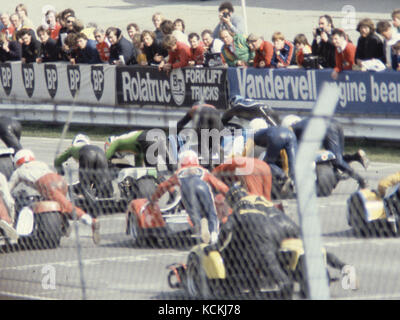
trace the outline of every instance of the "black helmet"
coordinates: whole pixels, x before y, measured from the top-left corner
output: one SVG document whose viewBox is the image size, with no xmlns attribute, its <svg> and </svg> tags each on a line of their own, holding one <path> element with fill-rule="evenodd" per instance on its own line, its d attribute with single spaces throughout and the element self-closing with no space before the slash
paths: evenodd
<svg viewBox="0 0 400 320">
<path fill-rule="evenodd" d="M 244 197 L 248 195 L 248 193 L 246 189 L 241 186 L 240 184 L 236 184 L 232 186 L 226 194 L 225 199 L 228 204 L 232 209 L 236 203 L 239 201 Z"/>
</svg>

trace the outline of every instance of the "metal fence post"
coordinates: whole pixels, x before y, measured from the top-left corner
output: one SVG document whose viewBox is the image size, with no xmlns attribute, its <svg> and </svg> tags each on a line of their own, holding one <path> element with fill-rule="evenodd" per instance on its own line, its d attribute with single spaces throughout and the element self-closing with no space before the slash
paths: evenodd
<svg viewBox="0 0 400 320">
<path fill-rule="evenodd" d="M 314 165 L 314 158 L 317 151 L 325 134 L 327 125 L 326 118 L 331 118 L 333 114 L 339 98 L 339 91 L 336 83 L 324 83 L 320 92 L 310 120 L 302 136 L 302 140 L 299 146 L 296 158 L 295 175 L 296 179 L 298 211 L 300 221 L 305 252 L 306 272 L 309 289 L 309 299 L 328 300 L 330 296 L 326 268 L 323 260 L 322 249 L 321 228 L 317 210 L 316 183 L 316 175 Z"/>
</svg>

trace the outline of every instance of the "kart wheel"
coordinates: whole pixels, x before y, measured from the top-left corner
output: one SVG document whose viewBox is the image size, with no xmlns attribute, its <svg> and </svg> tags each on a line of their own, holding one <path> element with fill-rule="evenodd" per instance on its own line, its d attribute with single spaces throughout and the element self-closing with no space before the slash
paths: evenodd
<svg viewBox="0 0 400 320">
<path fill-rule="evenodd" d="M 129 217 L 129 234 L 130 234 L 134 245 L 141 246 L 142 246 L 145 244 L 145 240 L 142 232 L 139 226 L 136 215 L 132 213 Z"/>
<path fill-rule="evenodd" d="M 200 264 L 200 261 L 198 256 L 194 254 L 190 254 L 188 260 L 187 267 L 186 271 L 187 275 L 185 279 L 185 286 L 184 284 L 185 289 L 191 298 L 197 298 L 208 297 L 210 296 L 210 292 L 207 279 L 203 269 Z"/>
<path fill-rule="evenodd" d="M 47 213 L 43 213 L 38 215 L 38 221 L 37 219 L 39 234 L 40 232 L 39 240 L 42 244 L 42 247 L 46 249 L 55 248 L 60 245 L 60 241 L 62 234 L 62 217 L 60 212 L 49 212 Z"/>
<path fill-rule="evenodd" d="M 320 196 L 325 197 L 330 195 L 335 187 L 336 187 L 337 181 L 333 168 L 331 164 L 327 164 L 323 163 L 325 164 L 317 164 L 316 168 L 317 182 L 317 196 Z"/>
<path fill-rule="evenodd" d="M 62 234 L 62 217 L 60 212 L 48 212 L 46 213 L 35 214 L 35 220 L 36 230 L 32 236 L 20 238 L 19 242 L 29 249 L 53 249 L 59 246 Z"/>
</svg>

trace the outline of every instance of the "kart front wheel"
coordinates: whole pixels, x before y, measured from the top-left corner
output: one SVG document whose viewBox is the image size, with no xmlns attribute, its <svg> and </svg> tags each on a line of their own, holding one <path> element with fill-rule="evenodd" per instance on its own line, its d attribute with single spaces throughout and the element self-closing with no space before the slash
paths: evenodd
<svg viewBox="0 0 400 320">
<path fill-rule="evenodd" d="M 186 270 L 187 274 L 185 281 L 185 289 L 191 298 L 208 297 L 210 294 L 208 283 L 205 273 L 201 266 L 199 257 L 195 254 L 191 254 L 188 259 L 187 268 Z"/>
<path fill-rule="evenodd" d="M 131 213 L 129 217 L 129 233 L 133 242 L 134 245 L 143 246 L 145 243 L 145 241 L 142 230 L 141 230 L 137 220 L 137 218 L 135 214 Z"/>
</svg>

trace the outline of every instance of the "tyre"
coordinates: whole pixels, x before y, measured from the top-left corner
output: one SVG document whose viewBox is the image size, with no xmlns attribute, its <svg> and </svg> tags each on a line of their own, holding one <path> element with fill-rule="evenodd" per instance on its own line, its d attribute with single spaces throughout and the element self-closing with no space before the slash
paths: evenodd
<svg viewBox="0 0 400 320">
<path fill-rule="evenodd" d="M 60 212 L 47 212 L 45 213 L 35 214 L 35 230 L 32 236 L 19 238 L 19 242 L 23 245 L 28 249 L 53 249 L 59 246 L 62 234 L 62 217 Z"/>
<path fill-rule="evenodd" d="M 138 246 L 142 246 L 146 244 L 143 233 L 139 226 L 136 215 L 132 213 L 129 216 L 129 233 L 131 237 L 133 244 Z"/>
<path fill-rule="evenodd" d="M 317 190 L 317 196 L 320 196 L 325 197 L 330 195 L 335 187 L 337 183 L 337 179 L 335 173 L 331 164 L 329 163 L 319 163 L 321 164 L 317 164 L 316 168 L 317 184 L 316 188 Z"/>
<path fill-rule="evenodd" d="M 193 253 L 189 255 L 186 272 L 186 276 L 184 288 L 191 298 L 199 298 L 208 296 L 209 291 L 207 282 L 205 276 L 204 272 L 201 267 L 199 257 Z"/>
</svg>

